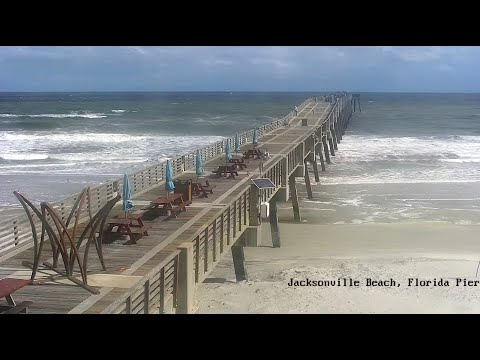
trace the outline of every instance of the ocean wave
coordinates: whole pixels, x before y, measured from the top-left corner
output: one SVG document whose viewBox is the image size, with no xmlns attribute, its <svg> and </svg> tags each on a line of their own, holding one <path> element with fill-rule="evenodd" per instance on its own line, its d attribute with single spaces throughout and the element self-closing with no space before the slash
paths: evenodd
<svg viewBox="0 0 480 360">
<path fill-rule="evenodd" d="M 123 113 L 127 110 L 120 109 L 118 110 L 111 110 L 111 112 L 118 113 Z"/>
<path fill-rule="evenodd" d="M 338 153 L 335 158 L 339 163 L 369 161 L 430 161 L 453 162 L 480 162 L 480 136 L 471 136 L 425 137 L 381 137 L 371 136 L 349 135 L 342 140 Z"/>
<path fill-rule="evenodd" d="M 52 144 L 79 143 L 84 142 L 93 144 L 97 143 L 121 143 L 137 141 L 142 141 L 146 139 L 146 136 L 141 135 L 137 135 L 105 133 L 56 133 L 51 134 L 39 133 L 28 133 L 6 132 L 0 135 L 0 140 L 5 140 L 11 142 L 43 142 L 48 139 L 48 141 Z"/>
<path fill-rule="evenodd" d="M 5 154 L 0 154 L 0 159 L 2 160 L 15 161 L 30 161 L 41 160 L 45 160 L 49 159 L 49 155 L 47 154 L 35 153 L 9 153 Z"/>
<path fill-rule="evenodd" d="M 480 183 L 480 180 L 464 179 L 434 179 L 436 180 L 428 179 L 363 179 L 365 178 L 352 179 L 352 177 L 348 177 L 342 178 L 337 177 L 337 178 L 329 180 L 321 179 L 320 183 L 322 186 L 333 185 L 337 186 L 340 185 L 371 185 L 394 184 L 429 184 L 452 183 Z"/>
<path fill-rule="evenodd" d="M 102 113 L 89 113 L 87 112 L 83 113 L 73 112 L 66 114 L 10 114 L 6 113 L 0 114 L 0 118 L 22 118 L 26 117 L 31 118 L 88 118 L 92 119 L 101 118 L 106 118 L 108 114 Z"/>
<path fill-rule="evenodd" d="M 73 165 L 80 163 L 97 163 L 101 164 L 120 163 L 137 163 L 150 161 L 150 159 L 145 157 L 135 158 L 125 158 L 125 156 L 120 156 L 110 157 L 99 154 L 86 153 L 82 154 L 76 154 L 56 155 L 36 153 L 11 153 L 9 154 L 0 154 L 0 162 L 8 163 L 17 162 L 23 163 L 28 162 L 43 162 L 47 160 L 51 164 L 43 164 L 37 166 L 43 166 L 51 165 L 56 166 L 66 164 L 58 164 L 61 162 L 69 161 Z M 28 166 L 36 166 L 38 165 L 28 164 Z M 12 165 L 15 166 L 26 166 L 24 165 Z"/>
</svg>

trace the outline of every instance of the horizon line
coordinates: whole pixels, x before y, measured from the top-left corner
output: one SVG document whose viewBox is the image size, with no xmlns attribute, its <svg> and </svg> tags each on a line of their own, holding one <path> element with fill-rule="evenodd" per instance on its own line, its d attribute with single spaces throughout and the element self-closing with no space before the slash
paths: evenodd
<svg viewBox="0 0 480 360">
<path fill-rule="evenodd" d="M 476 91 L 461 91 L 457 92 L 447 91 L 365 91 L 349 90 L 351 91 L 343 90 L 318 90 L 314 91 L 310 90 L 297 90 L 293 91 L 275 90 L 195 90 L 73 90 L 75 91 L 67 90 L 28 90 L 30 91 L 22 90 L 23 91 L 15 90 L 0 90 L 0 93 L 332 93 L 344 91 L 348 93 L 359 93 L 376 94 L 380 93 L 411 94 L 480 94 L 480 90 Z"/>
</svg>

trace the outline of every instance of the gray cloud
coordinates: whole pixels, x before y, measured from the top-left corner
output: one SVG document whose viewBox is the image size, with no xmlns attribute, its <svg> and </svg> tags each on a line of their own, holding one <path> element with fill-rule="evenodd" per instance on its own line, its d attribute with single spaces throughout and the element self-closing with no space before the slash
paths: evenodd
<svg viewBox="0 0 480 360">
<path fill-rule="evenodd" d="M 420 91 L 427 88 L 434 91 L 471 91 L 480 88 L 477 77 L 480 57 L 479 47 L 405 47 L 385 46 L 311 47 L 307 46 L 291 47 L 257 47 L 253 46 L 227 47 L 210 46 L 174 47 L 125 46 L 119 47 L 43 47 L 0 47 L 0 91 L 81 90 L 274 90 L 281 91 L 339 89 L 362 91 Z"/>
</svg>

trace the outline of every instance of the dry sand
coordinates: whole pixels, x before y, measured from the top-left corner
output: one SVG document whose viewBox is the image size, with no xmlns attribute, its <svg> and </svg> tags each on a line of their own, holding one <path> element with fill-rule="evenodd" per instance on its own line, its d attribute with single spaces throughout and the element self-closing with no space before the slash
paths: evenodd
<svg viewBox="0 0 480 360">
<path fill-rule="evenodd" d="M 480 279 L 475 277 L 480 256 L 480 225 L 452 225 L 439 223 L 318 225 L 306 224 L 286 224 L 280 223 L 282 248 L 272 248 L 269 225 L 262 224 L 262 246 L 255 248 L 244 248 L 249 281 L 236 283 L 231 256 L 227 254 L 196 292 L 197 313 L 403 313 L 480 313 L 480 285 L 467 287 L 457 286 L 455 278 Z M 349 287 L 287 286 L 292 278 L 298 280 L 334 280 L 340 278 L 349 278 L 360 281 L 360 287 Z M 417 278 L 421 280 L 449 280 L 449 286 L 430 286 L 420 287 L 408 286 L 408 278 Z M 377 280 L 393 279 L 401 286 L 387 287 L 365 287 L 366 278 Z"/>
</svg>

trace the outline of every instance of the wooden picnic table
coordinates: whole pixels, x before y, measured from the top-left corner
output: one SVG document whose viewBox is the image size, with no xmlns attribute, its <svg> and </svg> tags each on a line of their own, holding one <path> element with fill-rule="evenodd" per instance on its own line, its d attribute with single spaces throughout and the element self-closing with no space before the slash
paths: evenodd
<svg viewBox="0 0 480 360">
<path fill-rule="evenodd" d="M 229 163 L 232 163 L 238 166 L 239 166 L 240 170 L 244 170 L 242 169 L 247 168 L 247 165 L 245 163 L 243 158 L 233 158 L 229 160 Z"/>
<path fill-rule="evenodd" d="M 193 190 L 197 196 L 200 195 L 205 198 L 208 198 L 208 193 L 213 194 L 213 189 L 217 186 L 213 184 L 210 184 L 208 180 L 207 181 L 206 179 L 205 184 L 203 184 L 199 182 L 193 183 Z"/>
<path fill-rule="evenodd" d="M 213 173 L 215 173 L 220 176 L 222 176 L 222 173 L 226 178 L 228 173 L 229 174 L 229 178 L 235 178 L 235 175 L 238 176 L 237 167 L 236 163 L 231 165 L 222 165 L 218 166 L 218 169 Z"/>
<path fill-rule="evenodd" d="M 151 201 L 149 208 L 154 209 L 159 209 L 161 205 L 163 209 L 168 215 L 168 211 L 172 212 L 169 216 L 173 216 L 177 217 L 177 213 L 182 211 L 186 211 L 186 205 L 190 205 L 191 201 L 184 201 L 183 199 L 184 193 L 174 193 L 174 194 Z M 177 205 L 174 209 L 173 205 Z"/>
<path fill-rule="evenodd" d="M 260 149 L 250 149 L 245 152 L 244 153 L 244 159 L 256 158 L 259 159 L 263 158 L 263 154 Z"/>
<path fill-rule="evenodd" d="M 0 306 L 0 313 L 4 314 L 11 313 L 26 313 L 28 306 L 33 302 L 29 301 L 25 301 L 17 305 L 13 298 L 12 294 L 23 287 L 28 285 L 33 282 L 30 280 L 19 279 L 11 278 L 4 278 L 0 280 L 0 298 L 5 298 L 7 302 L 8 306 Z"/>
<path fill-rule="evenodd" d="M 139 211 L 131 214 L 128 214 L 126 218 L 119 215 L 111 219 L 108 223 L 108 227 L 105 231 L 104 234 L 106 238 L 110 236 L 113 232 L 113 228 L 117 227 L 116 233 L 125 235 L 129 235 L 130 239 L 135 243 L 140 237 L 144 236 L 148 236 L 147 226 L 143 222 L 142 218 L 144 214 L 144 211 Z"/>
</svg>

